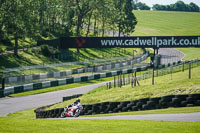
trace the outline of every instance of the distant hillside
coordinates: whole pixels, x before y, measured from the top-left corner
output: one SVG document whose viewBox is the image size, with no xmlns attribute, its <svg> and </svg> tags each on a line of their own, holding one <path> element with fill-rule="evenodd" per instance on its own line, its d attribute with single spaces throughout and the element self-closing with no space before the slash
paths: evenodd
<svg viewBox="0 0 200 133">
<path fill-rule="evenodd" d="M 135 9 L 134 13 L 137 18 L 138 22 L 138 23 L 136 26 L 135 32 L 132 34 L 135 36 L 185 36 L 200 35 L 200 13 L 184 12 L 163 11 L 136 11 Z"/>
</svg>

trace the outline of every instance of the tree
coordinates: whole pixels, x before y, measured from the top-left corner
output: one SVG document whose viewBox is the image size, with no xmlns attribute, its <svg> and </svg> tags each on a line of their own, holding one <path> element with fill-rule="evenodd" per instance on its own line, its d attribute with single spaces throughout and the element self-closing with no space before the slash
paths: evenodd
<svg viewBox="0 0 200 133">
<path fill-rule="evenodd" d="M 189 7 L 191 12 L 199 12 L 200 10 L 199 6 L 192 2 L 188 5 Z"/>
<path fill-rule="evenodd" d="M 25 5 L 24 7 L 21 0 L 17 0 L 13 1 L 11 0 L 7 3 L 10 4 L 10 9 L 8 13 L 10 14 L 7 16 L 6 17 L 6 21 L 3 21 L 6 23 L 4 23 L 6 34 L 13 36 L 14 38 L 15 45 L 14 46 L 14 53 L 17 57 L 18 55 L 18 40 L 19 38 L 23 38 L 25 36 L 26 28 L 24 18 L 25 20 L 26 13 L 25 15 L 26 11 L 24 14 L 25 9 L 24 11 Z"/>
<path fill-rule="evenodd" d="M 125 14 L 124 19 L 124 33 L 128 34 L 134 32 L 135 26 L 137 23 L 136 17 L 135 16 L 132 11 L 133 11 L 133 9 L 131 5 L 131 0 L 126 0 L 125 3 L 124 10 Z"/>
<path fill-rule="evenodd" d="M 182 1 L 177 1 L 174 5 L 174 10 L 177 11 L 189 11 L 189 9 L 187 5 Z"/>
<path fill-rule="evenodd" d="M 26 37 L 31 38 L 35 40 L 40 40 L 46 37 L 51 37 L 51 35 L 55 33 L 59 33 L 63 36 L 81 36 L 85 35 L 88 36 L 91 29 L 91 25 L 95 26 L 94 27 L 94 35 L 96 36 L 100 35 L 105 37 L 105 30 L 110 30 L 114 32 L 118 31 L 120 37 L 122 33 L 128 34 L 134 31 L 135 25 L 137 24 L 137 20 L 132 11 L 135 7 L 137 0 L 134 1 L 130 0 L 52 0 L 1 0 L 0 3 L 0 41 L 5 40 L 9 40 L 14 43 L 15 55 L 18 55 L 18 43 L 19 39 L 24 41 Z M 86 30 L 86 33 L 82 32 Z M 80 51 L 77 49 L 78 53 Z"/>
<path fill-rule="evenodd" d="M 157 4 L 153 5 L 152 9 L 155 10 L 159 10 L 174 11 L 180 11 L 195 12 L 199 12 L 200 9 L 199 9 L 198 5 L 195 4 L 191 2 L 189 5 L 184 3 L 183 1 L 179 1 L 174 4 L 166 5 L 161 5 Z"/>
<path fill-rule="evenodd" d="M 142 10 L 150 10 L 150 7 L 145 4 L 146 3 L 139 2 L 136 4 L 137 8 L 137 9 Z"/>
</svg>

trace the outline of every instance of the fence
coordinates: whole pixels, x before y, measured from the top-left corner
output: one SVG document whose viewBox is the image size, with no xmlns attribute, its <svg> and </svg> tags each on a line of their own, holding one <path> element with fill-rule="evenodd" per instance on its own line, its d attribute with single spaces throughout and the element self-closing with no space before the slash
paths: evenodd
<svg viewBox="0 0 200 133">
<path fill-rule="evenodd" d="M 195 59 L 197 60 L 186 61 L 182 62 L 180 61 L 172 63 L 161 65 L 156 69 L 150 70 L 150 69 L 143 73 L 138 76 L 137 75 L 136 73 L 141 71 L 136 70 L 134 71 L 133 71 L 127 75 L 121 73 L 116 76 L 114 76 L 114 81 L 106 83 L 107 89 L 109 89 L 117 87 L 121 87 L 126 85 L 131 84 L 132 88 L 133 87 L 137 85 L 141 86 L 140 85 L 139 81 L 146 80 L 144 79 L 152 78 L 152 84 L 154 84 L 154 77 L 157 77 L 165 75 L 170 74 L 170 79 L 173 79 L 173 74 L 174 72 L 178 72 L 182 71 L 189 70 L 188 73 L 188 77 L 186 77 L 190 79 L 192 76 L 191 69 L 195 67 L 199 67 L 200 65 L 200 59 Z"/>
</svg>

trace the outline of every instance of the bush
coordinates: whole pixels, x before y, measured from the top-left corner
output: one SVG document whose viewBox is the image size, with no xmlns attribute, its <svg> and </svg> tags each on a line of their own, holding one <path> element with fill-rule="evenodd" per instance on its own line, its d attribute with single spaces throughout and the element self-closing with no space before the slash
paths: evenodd
<svg viewBox="0 0 200 133">
<path fill-rule="evenodd" d="M 51 47 L 53 46 L 49 46 L 46 44 L 44 45 L 42 45 L 40 46 L 42 54 L 46 56 L 50 56 L 56 54 L 60 53 L 59 52 L 58 49 Z"/>
</svg>

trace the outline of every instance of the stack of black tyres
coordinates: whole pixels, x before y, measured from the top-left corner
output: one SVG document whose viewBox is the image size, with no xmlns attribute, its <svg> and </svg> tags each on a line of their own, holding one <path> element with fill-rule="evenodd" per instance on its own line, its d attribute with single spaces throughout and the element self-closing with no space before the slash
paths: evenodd
<svg viewBox="0 0 200 133">
<path fill-rule="evenodd" d="M 61 114 L 64 110 L 63 108 L 56 108 L 58 109 L 54 109 L 46 111 L 39 111 L 37 112 L 36 110 L 36 118 L 59 118 Z"/>
<path fill-rule="evenodd" d="M 186 98 L 186 105 L 187 107 L 194 106 L 200 106 L 200 95 L 198 94 L 190 94 L 192 95 L 188 95 L 190 96 Z"/>
<path fill-rule="evenodd" d="M 166 108 L 170 107 L 171 104 L 170 103 L 172 102 L 172 98 L 176 97 L 174 96 L 176 95 L 168 95 L 170 96 L 165 96 L 161 97 L 161 101 L 160 99 L 159 104 L 160 108 Z"/>
<path fill-rule="evenodd" d="M 156 109 L 160 109 L 161 108 L 159 104 L 159 101 L 162 99 L 160 98 L 151 98 L 146 102 L 147 103 L 142 106 L 143 108 L 143 110 L 147 110 Z"/>
</svg>

